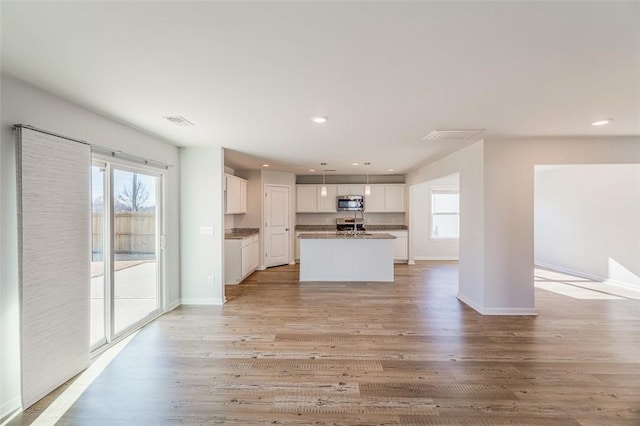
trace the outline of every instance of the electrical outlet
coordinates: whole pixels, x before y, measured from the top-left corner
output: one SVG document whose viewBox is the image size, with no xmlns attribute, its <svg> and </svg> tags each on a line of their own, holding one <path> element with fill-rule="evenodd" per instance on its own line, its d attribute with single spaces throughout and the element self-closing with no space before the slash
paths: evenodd
<svg viewBox="0 0 640 426">
<path fill-rule="evenodd" d="M 213 275 L 209 275 L 208 277 L 208 281 L 210 285 L 213 285 L 214 283 L 214 277 Z"/>
</svg>

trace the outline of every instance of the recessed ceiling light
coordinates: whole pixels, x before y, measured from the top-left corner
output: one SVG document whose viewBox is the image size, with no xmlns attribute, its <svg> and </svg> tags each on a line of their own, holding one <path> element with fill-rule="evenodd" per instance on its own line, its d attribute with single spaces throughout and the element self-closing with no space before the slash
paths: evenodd
<svg viewBox="0 0 640 426">
<path fill-rule="evenodd" d="M 309 172 L 314 172 L 317 170 L 313 169 L 309 169 Z"/>
<path fill-rule="evenodd" d="M 268 164 L 262 164 L 262 167 L 266 167 L 264 168 L 271 166 Z"/>
<path fill-rule="evenodd" d="M 390 168 L 386 171 L 391 172 L 395 171 L 394 170 L 393 168 Z"/>
<path fill-rule="evenodd" d="M 317 124 L 323 124 L 327 122 L 328 121 L 328 117 L 324 116 L 316 116 L 311 118 L 312 121 Z"/>
<path fill-rule="evenodd" d="M 352 166 L 357 166 L 360 164 L 358 162 L 354 162 L 353 161 Z"/>
<path fill-rule="evenodd" d="M 602 126 L 610 123 L 614 120 L 612 119 L 606 119 L 602 120 L 596 121 L 591 124 L 594 126 Z"/>
</svg>

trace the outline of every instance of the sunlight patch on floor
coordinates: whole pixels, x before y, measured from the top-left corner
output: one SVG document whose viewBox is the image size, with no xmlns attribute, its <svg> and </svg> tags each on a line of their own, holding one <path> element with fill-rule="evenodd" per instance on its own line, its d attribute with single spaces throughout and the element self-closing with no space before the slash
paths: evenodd
<svg viewBox="0 0 640 426">
<path fill-rule="evenodd" d="M 608 300 L 614 300 L 629 299 L 640 300 L 640 291 L 635 290 L 604 282 L 596 281 L 556 271 L 539 268 L 535 268 L 535 287 L 552 292 L 577 299 Z"/>
<path fill-rule="evenodd" d="M 536 282 L 535 287 L 577 299 L 592 299 L 596 300 L 615 299 L 623 299 L 620 297 L 595 291 L 558 282 L 549 282 L 546 281 L 542 282 Z"/>
<path fill-rule="evenodd" d="M 136 336 L 137 331 L 103 353 L 42 413 L 31 425 L 35 426 L 55 425 L 66 412 L 78 399 L 84 392 L 131 340 Z"/>
</svg>

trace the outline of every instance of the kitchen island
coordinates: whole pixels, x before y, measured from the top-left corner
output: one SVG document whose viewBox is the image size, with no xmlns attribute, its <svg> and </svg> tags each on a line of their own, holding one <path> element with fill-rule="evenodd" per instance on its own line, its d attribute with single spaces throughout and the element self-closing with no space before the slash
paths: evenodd
<svg viewBox="0 0 640 426">
<path fill-rule="evenodd" d="M 375 281 L 390 282 L 394 281 L 394 268 L 393 241 L 396 237 L 386 233 L 378 234 L 306 234 L 299 234 L 300 252 L 300 281 Z"/>
</svg>

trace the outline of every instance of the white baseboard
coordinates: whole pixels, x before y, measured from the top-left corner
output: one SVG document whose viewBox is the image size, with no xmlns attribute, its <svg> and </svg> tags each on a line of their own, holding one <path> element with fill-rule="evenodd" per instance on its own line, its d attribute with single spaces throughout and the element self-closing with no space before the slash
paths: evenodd
<svg viewBox="0 0 640 426">
<path fill-rule="evenodd" d="M 614 285 L 619 287 L 636 291 L 640 291 L 640 286 L 637 286 L 633 284 L 628 283 L 610 279 L 608 279 L 604 281 L 606 282 L 604 283 Z"/>
<path fill-rule="evenodd" d="M 457 297 L 459 300 L 478 312 L 483 315 L 515 315 L 534 316 L 538 315 L 535 309 L 531 308 L 486 308 L 473 301 L 472 301 L 460 293 L 458 293 Z"/>
<path fill-rule="evenodd" d="M 223 298 L 185 298 L 181 300 L 181 305 L 214 305 L 218 306 L 223 305 Z"/>
<path fill-rule="evenodd" d="M 565 267 L 535 260 L 534 261 L 535 265 L 561 272 L 590 280 L 602 282 L 606 281 L 606 278 L 574 270 L 570 268 Z"/>
<path fill-rule="evenodd" d="M 410 260 L 406 263 L 409 265 L 415 265 L 415 261 L 413 259 L 411 260 Z"/>
<path fill-rule="evenodd" d="M 266 266 L 262 265 L 260 265 L 256 267 L 256 270 L 262 271 L 267 269 Z"/>
<path fill-rule="evenodd" d="M 465 296 L 462 294 L 458 292 L 457 296 L 456 297 L 462 302 L 467 305 L 481 314 L 483 314 L 483 309 L 480 305 L 469 299 Z"/>
<path fill-rule="evenodd" d="M 414 260 L 459 260 L 459 256 L 414 256 Z"/>
<path fill-rule="evenodd" d="M 296 263 L 295 259 L 294 261 L 290 262 L 289 265 L 295 265 Z"/>
<path fill-rule="evenodd" d="M 538 314 L 534 308 L 485 308 L 482 314 L 486 315 L 521 316 L 537 316 Z"/>
<path fill-rule="evenodd" d="M 180 306 L 180 299 L 177 300 L 167 305 L 166 313 L 167 312 L 169 312 L 173 310 L 179 306 Z"/>
<path fill-rule="evenodd" d="M 0 420 L 8 416 L 17 410 L 21 409 L 21 399 L 19 395 L 10 399 L 4 403 L 0 407 Z"/>
</svg>

